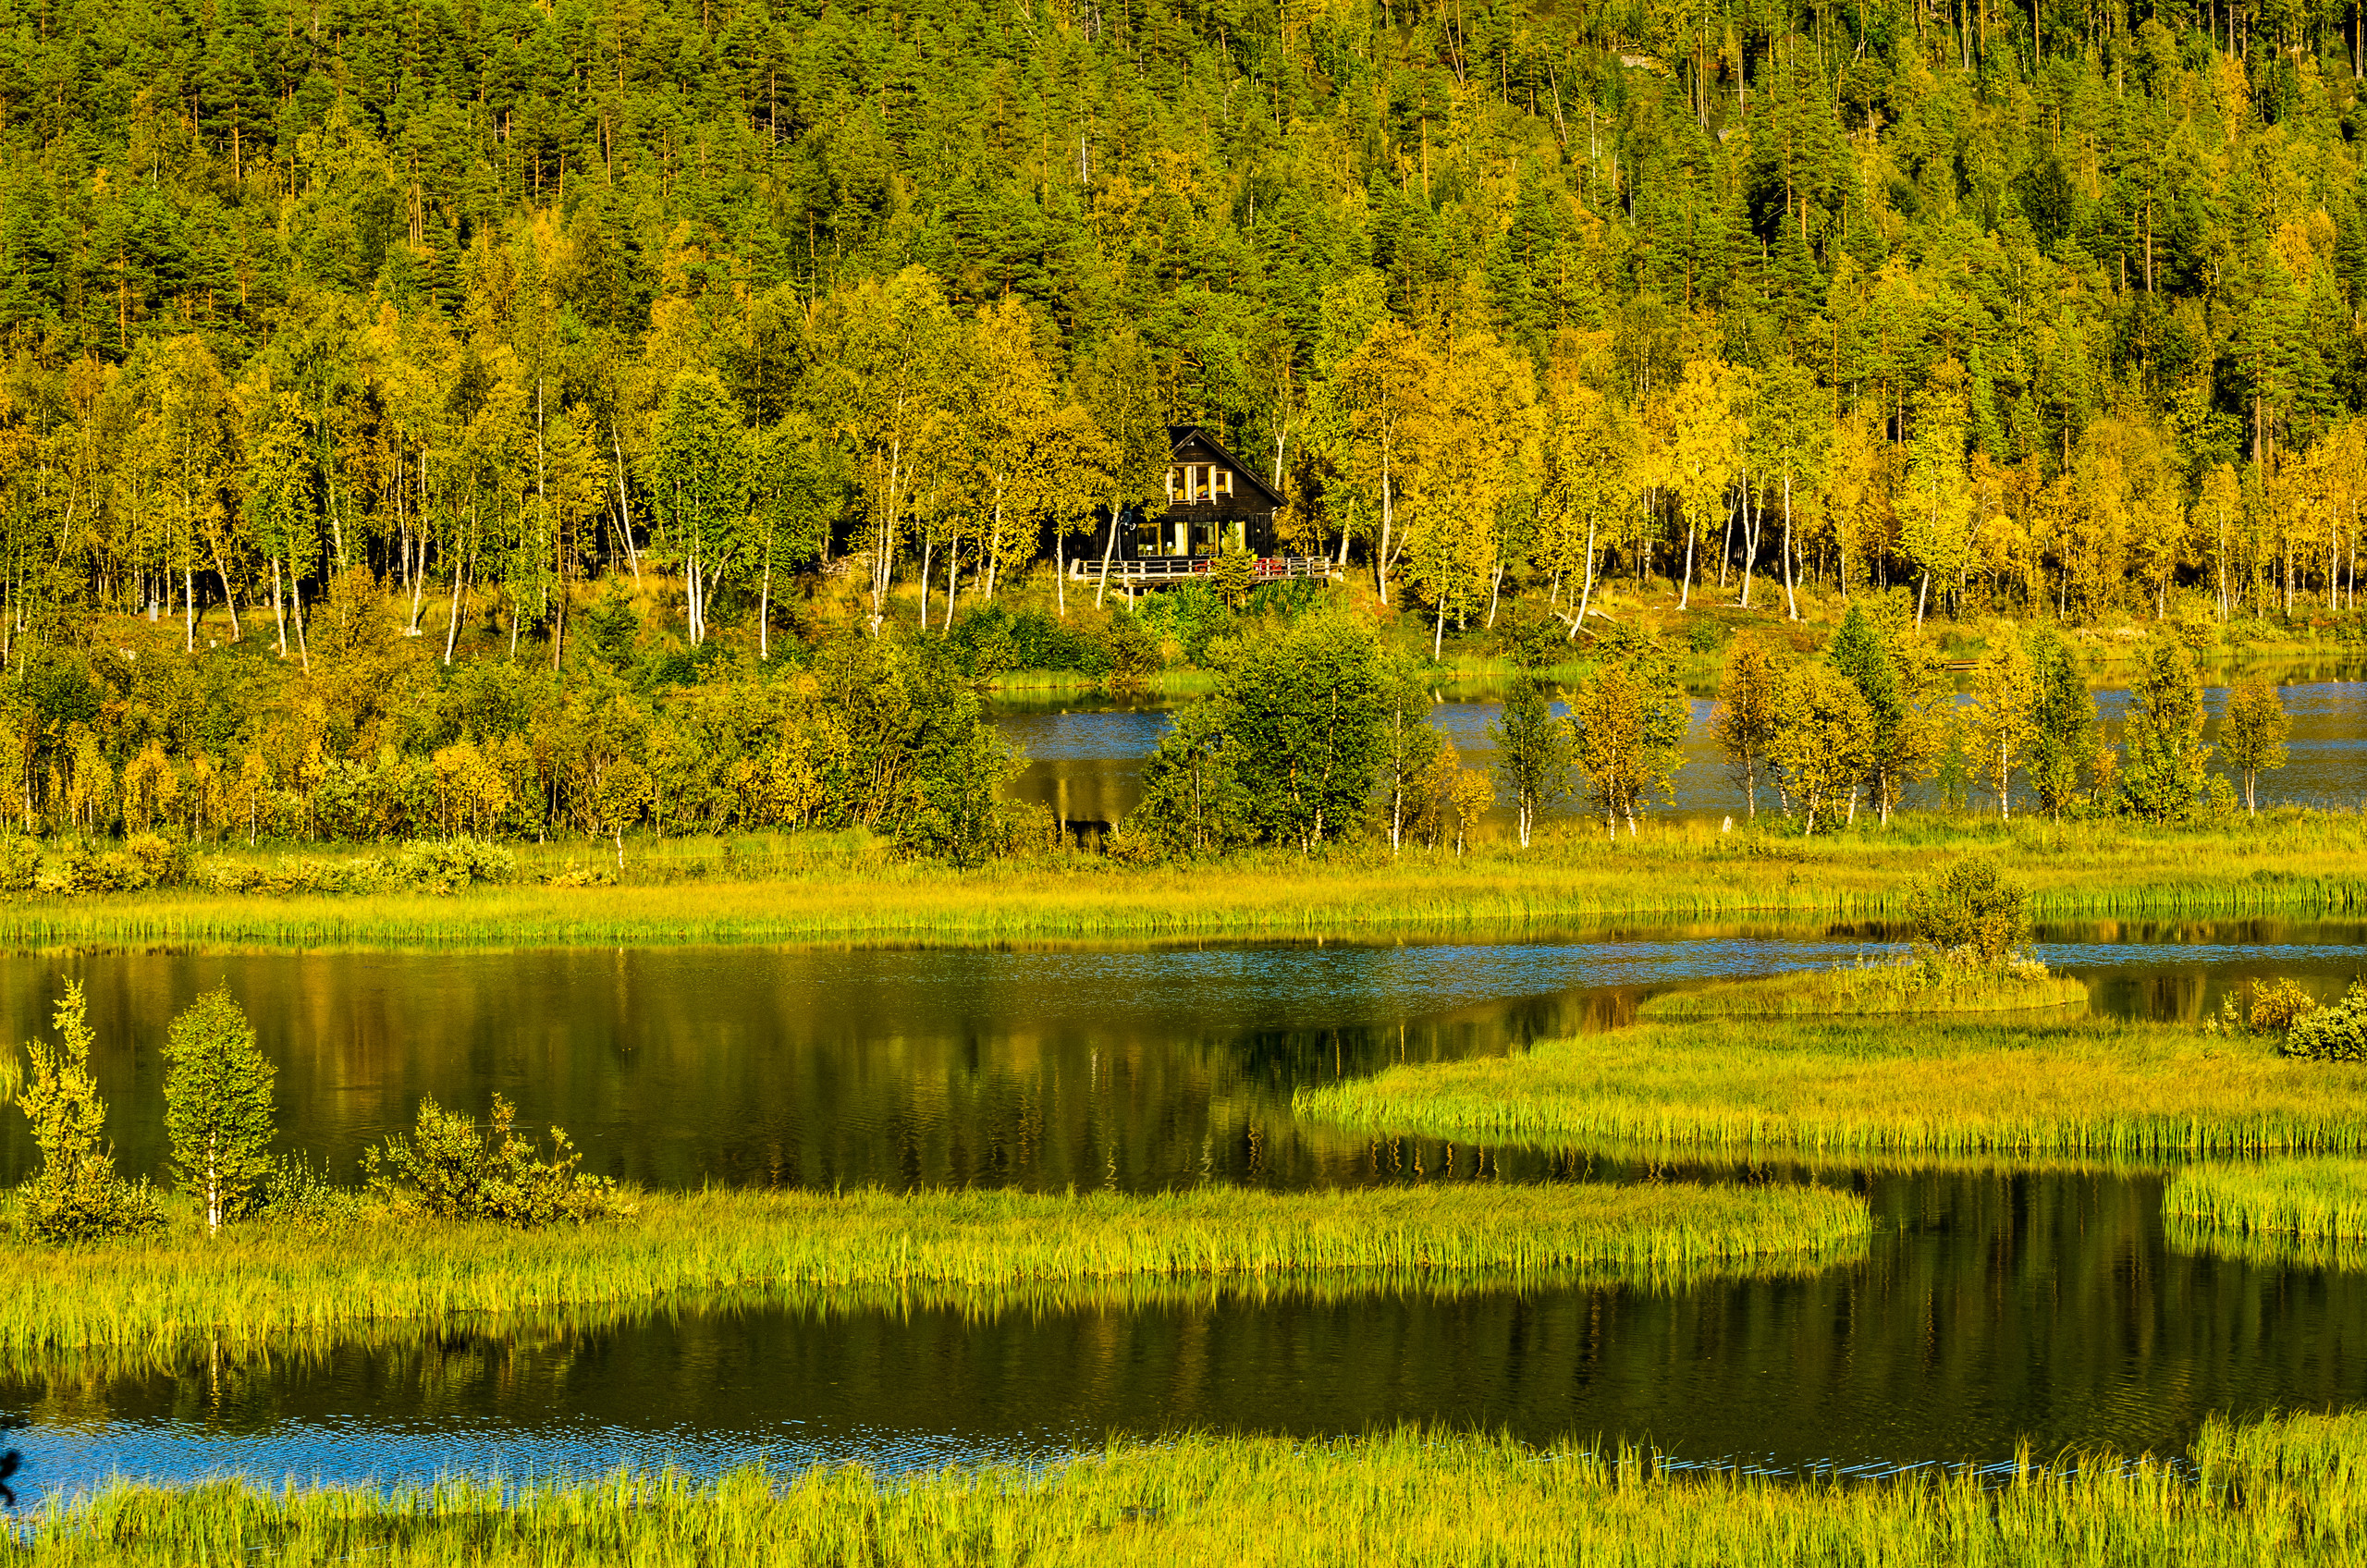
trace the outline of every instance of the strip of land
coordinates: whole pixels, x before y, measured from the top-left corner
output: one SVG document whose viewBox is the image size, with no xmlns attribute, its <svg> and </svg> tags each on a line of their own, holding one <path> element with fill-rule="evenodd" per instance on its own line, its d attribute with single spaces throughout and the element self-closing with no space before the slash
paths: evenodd
<svg viewBox="0 0 2367 1568">
<path fill-rule="evenodd" d="M 2189 1027 L 2085 1017 L 2059 1022 L 1753 1019 L 1746 1030 L 1728 1021 L 1658 1023 L 1540 1044 L 1517 1056 L 1387 1070 L 1372 1078 L 1298 1092 L 1296 1113 L 1363 1131 L 1603 1149 L 1665 1147 L 1736 1154 L 1763 1149 L 1875 1155 L 2110 1156 L 2131 1158 L 2274 1151 L 2357 1152 L 2367 1148 L 2367 1066 L 2290 1060 L 2259 1039 L 2208 1036 Z"/>
<path fill-rule="evenodd" d="M 2126 823 L 1898 822 L 1892 830 L 1815 839 L 1718 832 L 1713 826 L 1662 825 L 1634 841 L 1579 831 L 1529 851 L 1494 845 L 1467 856 L 1354 848 L 1316 859 L 1276 853 L 1188 866 L 1134 866 L 1096 855 L 1049 854 L 967 870 L 894 859 L 840 836 L 791 837 L 749 851 L 713 839 L 628 847 L 628 878 L 618 886 L 483 885 L 452 894 L 213 893 L 181 889 L 68 897 L 20 895 L 0 906 L 0 942 L 22 948 L 100 944 L 427 948 L 840 940 L 972 944 L 1018 940 L 1153 940 L 1220 937 L 1392 938 L 1413 934 L 1538 930 L 1621 919 L 1789 918 L 1879 920 L 1902 916 L 1913 881 L 1961 853 L 1987 852 L 2029 889 L 2033 917 L 2341 916 L 2367 913 L 2367 817 L 2299 813 L 2214 829 L 2154 829 Z M 521 876 L 567 874 L 561 845 L 519 855 Z M 606 846 L 585 845 L 581 870 L 604 864 Z"/>
<path fill-rule="evenodd" d="M 1510 1280 L 1585 1267 L 1649 1283 L 1766 1257 L 1832 1256 L 1862 1245 L 1871 1222 L 1862 1199 L 1814 1186 L 1459 1184 L 1285 1195 L 1214 1188 L 1165 1195 L 1039 1195 L 1003 1192 L 640 1194 L 623 1220 L 522 1231 L 500 1226 L 400 1219 L 367 1210 L 319 1223 L 261 1218 L 210 1239 L 181 1223 L 163 1239 L 58 1247 L 0 1242 L 0 1358 L 36 1362 L 83 1350 L 166 1353 L 194 1339 L 249 1346 L 283 1334 L 317 1336 L 372 1322 L 669 1299 L 759 1286 L 874 1300 L 884 1291 L 922 1291 L 939 1300 L 1040 1283 L 1162 1279 L 1284 1280 L 1355 1270 L 1405 1279 L 1481 1273 Z"/>
<path fill-rule="evenodd" d="M 2090 999 L 2087 985 L 2074 977 L 2046 974 L 1930 974 L 1914 964 L 1880 963 L 1839 966 L 1737 981 L 1723 981 L 1650 998 L 1638 1007 L 1638 1016 L 1649 1020 L 1993 1013 L 2081 1007 Z"/>
<path fill-rule="evenodd" d="M 2347 1414 L 2279 1416 L 2238 1428 L 2210 1419 L 2183 1463 L 2090 1454 L 2061 1467 L 2030 1465 L 2001 1487 L 1962 1469 L 1855 1485 L 1675 1470 L 1654 1456 L 1414 1428 L 1320 1441 L 1244 1436 L 1113 1441 L 1104 1452 L 1047 1465 L 953 1466 L 908 1477 L 882 1477 L 855 1467 L 814 1470 L 787 1480 L 752 1469 L 704 1485 L 679 1475 L 620 1475 L 592 1485 L 520 1488 L 448 1482 L 429 1494 L 297 1489 L 274 1497 L 235 1481 L 175 1489 L 118 1483 L 80 1509 L 43 1520 L 25 1546 L 0 1545 L 0 1561 L 50 1566 L 270 1561 L 435 1565 L 698 1564 L 730 1562 L 1065 1565 L 1470 1563 L 1753 1564 L 1858 1568 L 1865 1563 L 1985 1563 L 1999 1568 L 2174 1563 L 2189 1568 L 2356 1562 L 2367 1506 L 2367 1416 Z"/>
</svg>

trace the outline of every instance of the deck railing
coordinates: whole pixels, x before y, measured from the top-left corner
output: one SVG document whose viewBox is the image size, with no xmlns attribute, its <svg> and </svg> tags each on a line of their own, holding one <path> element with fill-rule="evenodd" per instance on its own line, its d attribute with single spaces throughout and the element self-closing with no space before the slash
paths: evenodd
<svg viewBox="0 0 2367 1568">
<path fill-rule="evenodd" d="M 1169 583 L 1208 574 L 1212 568 L 1213 557 L 1162 557 L 1127 560 L 1115 558 L 1109 563 L 1109 582 L 1114 585 L 1143 585 Z M 1320 579 L 1337 575 L 1336 566 L 1329 557 L 1263 557 L 1253 563 L 1254 575 L 1259 582 L 1296 578 Z M 1100 561 L 1078 557 L 1071 561 L 1070 575 L 1073 580 L 1098 580 L 1103 569 Z"/>
</svg>

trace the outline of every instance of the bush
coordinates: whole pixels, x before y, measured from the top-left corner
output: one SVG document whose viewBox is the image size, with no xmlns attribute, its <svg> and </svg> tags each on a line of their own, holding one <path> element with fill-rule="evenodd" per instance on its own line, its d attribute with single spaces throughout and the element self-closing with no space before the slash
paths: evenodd
<svg viewBox="0 0 2367 1568">
<path fill-rule="evenodd" d="M 21 836 L 13 836 L 0 841 L 0 892 L 25 892 L 35 888 L 41 866 L 41 850 L 36 840 Z"/>
<path fill-rule="evenodd" d="M 2003 876 L 1993 859 L 1975 854 L 1958 861 L 1940 876 L 1917 882 L 1910 896 L 1909 912 L 1913 936 L 1917 945 L 1991 969 L 2002 969 L 2029 935 L 2025 888 Z"/>
<path fill-rule="evenodd" d="M 126 842 L 123 852 L 131 864 L 141 887 L 177 887 L 185 880 L 188 873 L 188 854 L 185 847 L 154 833 L 141 833 L 131 836 Z"/>
<path fill-rule="evenodd" d="M 161 1229 L 164 1215 L 146 1182 L 129 1182 L 117 1173 L 113 1149 L 104 1137 L 105 1107 L 89 1066 L 93 1039 L 80 983 L 69 983 L 52 1020 L 62 1039 L 56 1047 L 35 1041 L 29 1047 L 31 1072 L 14 1097 L 31 1125 L 33 1141 L 42 1157 L 40 1168 L 19 1189 L 23 1224 L 36 1240 L 67 1243 Z"/>
<path fill-rule="evenodd" d="M 475 881 L 500 883 L 510 880 L 515 871 L 514 854 L 502 845 L 467 838 L 444 840 L 419 840 L 408 845 L 394 857 L 393 877 L 407 888 L 445 895 L 466 888 Z"/>
<path fill-rule="evenodd" d="M 395 1202 L 446 1219 L 492 1219 L 525 1228 L 567 1220 L 583 1222 L 615 1216 L 627 1210 L 612 1181 L 578 1172 L 581 1158 L 561 1128 L 552 1128 L 553 1153 L 548 1159 L 538 1158 L 533 1141 L 520 1137 L 514 1127 L 515 1108 L 497 1093 L 493 1098 L 488 1129 L 481 1135 L 472 1117 L 444 1111 L 431 1097 L 421 1100 L 413 1132 L 408 1139 L 397 1134 L 364 1157 L 370 1188 Z"/>
<path fill-rule="evenodd" d="M 2281 1049 L 2283 1054 L 2306 1060 L 2349 1061 L 2367 1060 L 2367 986 L 2355 981 L 2341 1001 L 2303 1010 L 2293 1019 Z"/>
<path fill-rule="evenodd" d="M 301 1151 L 281 1156 L 265 1170 L 256 1194 L 254 1212 L 280 1219 L 322 1222 L 361 1218 L 369 1210 L 362 1193 L 330 1182 L 325 1167 L 315 1167 Z"/>
</svg>

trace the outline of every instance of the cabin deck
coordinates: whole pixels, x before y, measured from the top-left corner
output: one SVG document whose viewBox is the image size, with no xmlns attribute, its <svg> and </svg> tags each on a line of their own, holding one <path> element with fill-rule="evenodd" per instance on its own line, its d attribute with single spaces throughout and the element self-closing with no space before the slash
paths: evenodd
<svg viewBox="0 0 2367 1568">
<path fill-rule="evenodd" d="M 1108 564 L 1109 582 L 1113 586 L 1140 587 L 1162 586 L 1208 574 L 1214 557 L 1199 556 L 1111 559 Z M 1339 576 L 1337 565 L 1326 556 L 1261 557 L 1253 564 L 1256 580 L 1262 582 L 1295 578 L 1320 579 Z M 1069 563 L 1072 580 L 1098 581 L 1104 567 L 1099 560 L 1076 557 Z"/>
</svg>

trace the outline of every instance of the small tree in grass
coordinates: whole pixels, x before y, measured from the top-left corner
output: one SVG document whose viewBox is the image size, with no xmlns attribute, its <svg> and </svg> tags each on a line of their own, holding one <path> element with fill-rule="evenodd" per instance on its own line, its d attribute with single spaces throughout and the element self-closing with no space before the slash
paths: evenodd
<svg viewBox="0 0 2367 1568">
<path fill-rule="evenodd" d="M 135 1233 L 162 1226 L 163 1217 L 145 1183 L 127 1182 L 116 1170 L 113 1151 L 104 1135 L 105 1108 L 89 1064 L 93 1040 L 80 983 L 69 982 L 52 1019 L 61 1039 L 55 1046 L 35 1041 L 27 1046 L 31 1070 L 14 1096 L 30 1122 L 42 1164 L 21 1189 L 21 1211 L 27 1230 L 39 1241 L 62 1243 Z"/>
<path fill-rule="evenodd" d="M 274 1134 L 273 1065 L 261 1055 L 249 1020 L 224 986 L 205 994 L 172 1022 L 166 1047 L 166 1123 L 176 1180 L 202 1202 L 209 1233 L 252 1210 L 269 1166 L 268 1147 Z"/>
<path fill-rule="evenodd" d="M 2238 775 L 2249 815 L 2257 815 L 2257 782 L 2259 772 L 2281 768 L 2287 762 L 2286 740 L 2291 725 L 2275 684 L 2258 677 L 2240 681 L 2231 693 L 2218 749 L 2221 759 Z"/>
<path fill-rule="evenodd" d="M 1574 758 L 1569 723 L 1552 716 L 1540 685 L 1522 681 L 1505 699 L 1501 722 L 1490 724 L 1488 732 L 1498 747 L 1496 771 L 1503 790 L 1515 803 L 1519 841 L 1524 849 L 1530 845 L 1536 815 L 1568 793 Z"/>
</svg>

